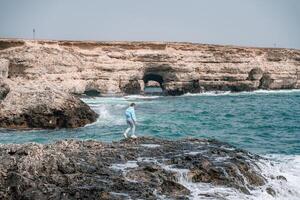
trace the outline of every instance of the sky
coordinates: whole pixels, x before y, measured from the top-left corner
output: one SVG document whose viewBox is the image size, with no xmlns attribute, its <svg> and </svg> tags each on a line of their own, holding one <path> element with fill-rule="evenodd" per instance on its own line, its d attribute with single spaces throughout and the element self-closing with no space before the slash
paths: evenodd
<svg viewBox="0 0 300 200">
<path fill-rule="evenodd" d="M 105 0 L 0 0 L 0 38 L 20 38 L 33 39 L 33 28 L 37 39 L 74 40 L 124 41 L 170 41 L 246 46 L 300 48 L 300 0 Z"/>
</svg>

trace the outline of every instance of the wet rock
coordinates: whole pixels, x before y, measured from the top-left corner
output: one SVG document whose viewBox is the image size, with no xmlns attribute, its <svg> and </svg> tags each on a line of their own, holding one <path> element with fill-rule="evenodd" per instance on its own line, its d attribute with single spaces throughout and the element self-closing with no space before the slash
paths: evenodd
<svg viewBox="0 0 300 200">
<path fill-rule="evenodd" d="M 274 197 L 276 196 L 276 192 L 274 191 L 275 190 L 270 187 L 269 187 L 267 188 L 266 189 L 267 193 Z"/>
<path fill-rule="evenodd" d="M 16 145 L 18 144 L 0 145 L 0 198 L 5 199 L 159 199 L 163 197 L 173 199 L 191 199 L 192 192 L 186 183 L 205 183 L 238 189 L 241 193 L 250 194 L 252 190 L 266 183 L 259 169 L 254 167 L 260 157 L 218 141 L 203 139 L 185 139 L 177 141 L 162 140 L 154 138 L 146 138 L 142 137 L 135 140 L 131 139 L 110 143 L 105 143 L 93 141 L 82 141 L 68 140 L 46 145 L 30 144 Z M 154 144 L 158 148 L 151 148 Z"/>
<path fill-rule="evenodd" d="M 277 175 L 276 179 L 279 180 L 287 181 L 286 177 L 282 176 L 282 175 L 278 176 Z"/>
</svg>

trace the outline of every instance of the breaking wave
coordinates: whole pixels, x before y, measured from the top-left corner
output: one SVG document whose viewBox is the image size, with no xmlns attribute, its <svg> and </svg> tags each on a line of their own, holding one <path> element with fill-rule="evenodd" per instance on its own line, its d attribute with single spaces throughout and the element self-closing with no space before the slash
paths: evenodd
<svg viewBox="0 0 300 200">
<path fill-rule="evenodd" d="M 190 170 L 174 168 L 168 165 L 164 165 L 151 158 L 139 158 L 138 162 L 146 162 L 158 164 L 166 170 L 177 174 L 177 182 L 190 190 L 191 194 L 189 195 L 189 199 L 194 200 L 202 199 L 203 200 L 275 200 L 296 200 L 300 199 L 300 156 L 272 155 L 266 155 L 266 159 L 262 159 L 256 163 L 262 172 L 262 174 L 267 181 L 266 185 L 262 186 L 250 191 L 250 194 L 246 194 L 234 188 L 214 185 L 207 183 L 195 183 L 190 180 L 188 174 Z M 112 166 L 115 168 L 121 170 L 126 173 L 128 168 L 138 168 L 137 161 L 129 161 L 129 162 L 119 166 Z M 159 199 L 167 199 L 162 196 L 158 196 Z"/>
</svg>

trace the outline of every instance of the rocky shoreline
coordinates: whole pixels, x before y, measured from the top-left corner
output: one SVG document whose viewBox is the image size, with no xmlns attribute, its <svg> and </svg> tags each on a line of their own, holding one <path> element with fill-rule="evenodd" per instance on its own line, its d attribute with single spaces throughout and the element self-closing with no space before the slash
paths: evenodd
<svg viewBox="0 0 300 200">
<path fill-rule="evenodd" d="M 0 199 L 103 199 L 190 199 L 213 198 L 227 199 L 218 194 L 203 190 L 197 193 L 190 188 L 188 184 L 205 184 L 230 188 L 246 195 L 251 194 L 252 190 L 265 189 L 271 195 L 276 195 L 275 191 L 271 188 L 266 187 L 267 181 L 256 163 L 262 158 L 258 156 L 224 143 L 213 140 L 201 139 L 185 139 L 173 141 L 142 137 L 135 140 L 131 139 L 110 143 L 105 143 L 93 141 L 77 141 L 73 140 L 61 141 L 51 144 L 18 144 L 0 145 Z"/>
</svg>

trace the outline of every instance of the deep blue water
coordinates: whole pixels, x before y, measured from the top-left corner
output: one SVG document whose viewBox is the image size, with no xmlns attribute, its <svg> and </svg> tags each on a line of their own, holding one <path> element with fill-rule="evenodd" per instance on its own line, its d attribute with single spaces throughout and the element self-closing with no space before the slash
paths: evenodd
<svg viewBox="0 0 300 200">
<path fill-rule="evenodd" d="M 47 143 L 62 139 L 71 138 L 86 140 L 87 139 L 93 139 L 105 141 L 113 141 L 122 139 L 122 133 L 126 129 L 126 125 L 123 112 L 131 101 L 137 103 L 136 112 L 138 119 L 137 135 L 142 135 L 153 136 L 162 138 L 175 139 L 185 137 L 199 137 L 214 138 L 257 153 L 266 154 L 300 154 L 300 90 L 296 91 L 280 91 L 272 92 L 262 91 L 248 93 L 224 94 L 215 94 L 189 95 L 177 97 L 151 97 L 133 96 L 118 98 L 112 98 L 104 97 L 84 99 L 100 116 L 97 122 L 82 128 L 68 130 L 34 131 L 14 131 L 0 130 L 0 143 L 19 143 L 32 142 Z"/>
</svg>

